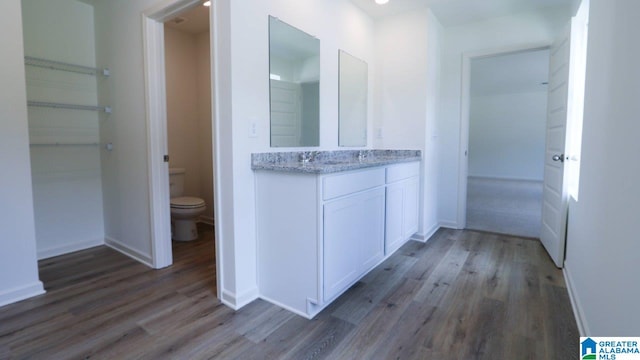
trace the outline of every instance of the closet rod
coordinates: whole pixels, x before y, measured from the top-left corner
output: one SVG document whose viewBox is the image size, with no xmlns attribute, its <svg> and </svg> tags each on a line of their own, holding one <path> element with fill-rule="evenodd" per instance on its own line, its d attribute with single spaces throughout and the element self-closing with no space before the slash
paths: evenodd
<svg viewBox="0 0 640 360">
<path fill-rule="evenodd" d="M 94 142 L 80 143 L 82 142 L 75 143 L 55 142 L 43 142 L 41 143 L 31 143 L 30 146 L 98 146 L 99 144 L 98 142 Z"/>
<path fill-rule="evenodd" d="M 94 75 L 101 74 L 107 78 L 110 74 L 109 68 L 101 69 L 74 64 L 45 59 L 28 56 L 24 56 L 25 64 L 28 65 L 44 68 L 64 71 L 85 74 L 90 75 Z"/>
<path fill-rule="evenodd" d="M 46 102 L 32 101 L 28 101 L 27 104 L 32 107 L 43 107 L 63 109 L 83 110 L 92 111 L 102 111 L 106 113 L 111 113 L 112 111 L 111 107 L 107 106 L 95 106 L 85 105 L 67 104 Z"/>
</svg>

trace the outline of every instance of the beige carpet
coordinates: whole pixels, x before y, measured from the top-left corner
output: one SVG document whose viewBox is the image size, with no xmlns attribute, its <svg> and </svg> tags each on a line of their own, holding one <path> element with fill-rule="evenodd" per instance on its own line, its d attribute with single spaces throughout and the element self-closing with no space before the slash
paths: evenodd
<svg viewBox="0 0 640 360">
<path fill-rule="evenodd" d="M 469 177 L 467 193 L 467 228 L 472 229 L 528 237 L 539 238 L 541 225 L 542 191 L 543 187 L 542 182 L 507 180 L 492 179 Z"/>
</svg>

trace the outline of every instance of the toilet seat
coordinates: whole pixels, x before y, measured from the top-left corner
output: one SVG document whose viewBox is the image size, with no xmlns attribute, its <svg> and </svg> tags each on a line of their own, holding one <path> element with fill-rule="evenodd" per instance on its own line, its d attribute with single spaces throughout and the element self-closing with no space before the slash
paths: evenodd
<svg viewBox="0 0 640 360">
<path fill-rule="evenodd" d="M 171 208 L 178 209 L 192 209 L 199 208 L 205 206 L 205 200 L 195 197 L 177 197 L 170 199 L 170 204 Z"/>
</svg>

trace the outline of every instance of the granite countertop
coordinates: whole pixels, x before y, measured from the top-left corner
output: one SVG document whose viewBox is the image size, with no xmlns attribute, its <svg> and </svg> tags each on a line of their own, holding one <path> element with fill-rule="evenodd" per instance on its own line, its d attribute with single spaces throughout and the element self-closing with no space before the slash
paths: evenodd
<svg viewBox="0 0 640 360">
<path fill-rule="evenodd" d="M 340 150 L 338 151 L 313 151 L 260 153 L 252 154 L 251 163 L 252 170 L 263 170 L 298 173 L 322 174 L 339 172 L 406 162 L 421 161 L 421 150 Z M 309 159 L 304 161 L 301 159 Z"/>
</svg>

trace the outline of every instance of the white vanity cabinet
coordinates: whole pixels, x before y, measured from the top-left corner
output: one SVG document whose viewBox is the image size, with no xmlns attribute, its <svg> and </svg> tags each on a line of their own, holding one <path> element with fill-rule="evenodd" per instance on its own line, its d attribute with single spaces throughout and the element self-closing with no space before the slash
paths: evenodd
<svg viewBox="0 0 640 360">
<path fill-rule="evenodd" d="M 361 276 L 384 258 L 384 240 L 385 194 L 382 181 L 379 187 L 327 202 L 323 207 L 324 217 L 323 265 L 324 278 L 323 295 L 325 300 L 333 299 Z"/>
<path fill-rule="evenodd" d="M 391 254 L 401 246 L 414 234 L 418 231 L 418 221 L 419 211 L 418 207 L 419 187 L 419 174 L 420 164 L 416 162 L 412 163 L 406 163 L 389 166 L 386 171 L 386 212 L 385 241 L 385 254 Z"/>
<path fill-rule="evenodd" d="M 413 234 L 417 228 L 418 209 L 417 176 L 409 176 L 420 163 L 416 162 L 325 174 L 256 170 L 258 287 L 262 298 L 310 319 L 388 256 Z M 400 230 L 394 231 L 407 238 L 394 237 L 393 246 L 384 245 L 387 226 L 399 226 Z M 389 208 L 389 197 L 401 199 L 391 201 L 400 204 Z M 411 165 L 408 170 L 402 170 L 404 165 Z M 400 191 L 390 191 L 389 187 L 396 188 Z M 414 202 L 409 201 L 413 195 Z"/>
</svg>

